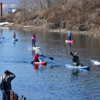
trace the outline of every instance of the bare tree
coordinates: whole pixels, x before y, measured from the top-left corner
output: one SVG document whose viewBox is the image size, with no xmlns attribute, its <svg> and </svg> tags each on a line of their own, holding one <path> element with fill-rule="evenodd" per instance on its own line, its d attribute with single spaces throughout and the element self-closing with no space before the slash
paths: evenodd
<svg viewBox="0 0 100 100">
<path fill-rule="evenodd" d="M 67 19 L 74 23 L 75 22 L 81 21 L 79 22 L 81 23 L 86 22 L 88 17 L 86 16 L 88 16 L 87 13 L 91 11 L 91 10 L 97 8 L 95 7 L 100 7 L 100 0 L 17 0 L 20 2 L 19 5 L 19 6 L 22 10 L 23 14 L 27 15 L 28 13 L 32 13 L 36 11 L 41 10 L 41 11 L 47 9 L 48 9 L 48 13 L 45 14 L 49 14 L 49 11 L 53 12 L 55 16 L 58 15 L 60 16 L 59 19 L 60 17 L 61 19 L 60 13 L 62 12 L 66 14 L 64 15 L 65 14 L 61 15 L 66 17 L 67 15 L 67 18 L 65 19 Z M 93 19 L 97 16 L 93 16 L 93 18 L 91 19 Z M 73 22 L 72 20 L 73 18 Z M 78 18 L 80 19 L 77 19 Z"/>
</svg>

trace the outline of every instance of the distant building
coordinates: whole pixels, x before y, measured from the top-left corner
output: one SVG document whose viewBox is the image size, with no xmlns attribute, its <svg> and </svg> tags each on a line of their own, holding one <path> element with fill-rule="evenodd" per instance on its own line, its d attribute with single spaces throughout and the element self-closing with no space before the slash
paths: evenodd
<svg viewBox="0 0 100 100">
<path fill-rule="evenodd" d="M 13 13 L 18 9 L 16 8 L 9 8 L 8 11 L 8 13 L 12 14 Z"/>
<path fill-rule="evenodd" d="M 2 3 L 0 3 L 0 18 L 2 15 Z"/>
</svg>

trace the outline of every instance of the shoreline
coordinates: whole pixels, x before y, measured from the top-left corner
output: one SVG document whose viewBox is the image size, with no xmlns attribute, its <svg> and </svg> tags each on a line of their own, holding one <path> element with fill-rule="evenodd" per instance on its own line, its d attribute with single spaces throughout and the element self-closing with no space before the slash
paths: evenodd
<svg viewBox="0 0 100 100">
<path fill-rule="evenodd" d="M 12 25 L 3 25 L 1 26 L 0 24 L 0 29 L 13 29 L 24 30 L 29 31 L 38 30 L 47 31 L 51 33 L 51 32 L 64 34 L 68 34 L 69 29 L 68 31 L 68 29 L 64 28 L 66 29 L 49 29 L 42 26 L 26 25 L 22 25 L 14 24 Z M 73 31 L 70 30 L 74 35 L 75 34 L 85 35 L 89 36 L 100 37 L 100 30 L 92 30 L 86 31 L 72 30 Z"/>
</svg>

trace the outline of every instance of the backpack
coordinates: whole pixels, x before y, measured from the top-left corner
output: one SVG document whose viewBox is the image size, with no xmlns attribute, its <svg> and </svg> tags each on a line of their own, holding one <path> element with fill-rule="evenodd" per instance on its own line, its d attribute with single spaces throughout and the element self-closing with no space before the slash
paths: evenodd
<svg viewBox="0 0 100 100">
<path fill-rule="evenodd" d="M 5 81 L 6 76 L 3 80 L 3 76 L 2 78 L 1 87 L 0 85 L 1 91 L 2 89 L 5 93 L 6 92 L 8 87 L 7 84 L 6 79 Z"/>
</svg>

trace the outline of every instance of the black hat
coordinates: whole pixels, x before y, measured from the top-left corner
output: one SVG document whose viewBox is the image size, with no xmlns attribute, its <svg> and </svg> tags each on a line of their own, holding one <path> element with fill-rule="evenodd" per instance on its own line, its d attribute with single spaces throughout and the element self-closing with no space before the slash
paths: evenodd
<svg viewBox="0 0 100 100">
<path fill-rule="evenodd" d="M 10 74 L 8 70 L 7 70 L 3 73 L 7 74 Z"/>
</svg>

